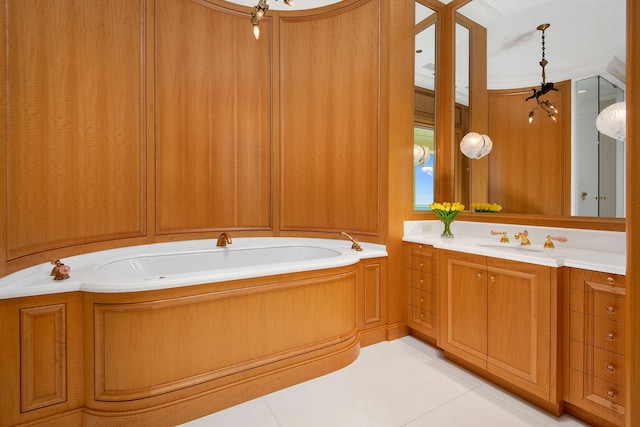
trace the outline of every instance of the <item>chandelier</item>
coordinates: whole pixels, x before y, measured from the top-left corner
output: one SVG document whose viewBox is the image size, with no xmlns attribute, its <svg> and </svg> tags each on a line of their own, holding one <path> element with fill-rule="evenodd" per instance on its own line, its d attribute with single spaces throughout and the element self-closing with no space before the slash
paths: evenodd
<svg viewBox="0 0 640 427">
<path fill-rule="evenodd" d="M 259 24 L 260 20 L 264 17 L 269 7 L 267 0 L 259 0 L 258 4 L 254 8 L 251 15 L 251 22 L 253 26 L 253 33 L 257 41 L 259 38 L 260 33 Z M 293 0 L 283 0 L 285 5 L 293 6 Z"/>
<path fill-rule="evenodd" d="M 542 32 L 542 58 L 539 63 L 542 68 L 542 81 L 540 89 L 532 88 L 533 94 L 524 100 L 536 99 L 536 104 L 529 114 L 529 123 L 533 122 L 535 111 L 540 107 L 555 123 L 557 121 L 556 115 L 558 111 L 552 102 L 547 99 L 541 99 L 541 97 L 551 91 L 558 91 L 558 89 L 554 87 L 554 83 L 550 82 L 546 82 L 545 66 L 549 63 L 545 58 L 545 30 L 549 28 L 550 24 L 546 23 L 538 26 L 537 29 Z"/>
</svg>

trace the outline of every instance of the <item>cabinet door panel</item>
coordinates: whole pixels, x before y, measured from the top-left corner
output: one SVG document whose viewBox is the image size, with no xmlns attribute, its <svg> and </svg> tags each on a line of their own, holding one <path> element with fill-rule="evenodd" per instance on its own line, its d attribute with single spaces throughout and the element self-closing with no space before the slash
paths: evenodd
<svg viewBox="0 0 640 427">
<path fill-rule="evenodd" d="M 550 318 L 550 272 L 548 267 L 518 264 L 507 268 L 488 266 L 488 303 L 487 356 L 488 370 L 531 392 L 545 398 L 549 398 L 549 384 Z"/>
<path fill-rule="evenodd" d="M 486 266 L 483 257 L 458 254 L 450 256 L 443 254 L 441 264 L 446 296 L 443 308 L 442 346 L 445 350 L 462 357 L 466 360 L 484 368 L 486 367 L 487 335 L 487 281 Z"/>
</svg>

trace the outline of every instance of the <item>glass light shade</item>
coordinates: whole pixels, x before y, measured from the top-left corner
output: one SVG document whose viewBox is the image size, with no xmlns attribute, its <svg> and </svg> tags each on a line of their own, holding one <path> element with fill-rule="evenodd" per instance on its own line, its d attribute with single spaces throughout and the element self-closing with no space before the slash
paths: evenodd
<svg viewBox="0 0 640 427">
<path fill-rule="evenodd" d="M 422 146 L 414 143 L 413 156 L 414 154 L 414 166 L 419 166 L 417 165 L 423 166 L 427 163 L 430 157 L 430 151 L 428 147 Z"/>
<path fill-rule="evenodd" d="M 619 102 L 611 105 L 602 110 L 596 119 L 596 124 L 597 130 L 601 133 L 617 140 L 625 140 L 626 136 L 626 102 Z"/>
<path fill-rule="evenodd" d="M 493 142 L 487 135 L 482 135 L 475 132 L 470 132 L 463 137 L 460 143 L 460 151 L 466 156 L 472 159 L 479 159 L 487 155 L 492 150 Z"/>
<path fill-rule="evenodd" d="M 258 24 L 254 24 L 253 27 L 253 31 L 255 39 L 258 40 L 260 35 L 260 30 Z"/>
</svg>

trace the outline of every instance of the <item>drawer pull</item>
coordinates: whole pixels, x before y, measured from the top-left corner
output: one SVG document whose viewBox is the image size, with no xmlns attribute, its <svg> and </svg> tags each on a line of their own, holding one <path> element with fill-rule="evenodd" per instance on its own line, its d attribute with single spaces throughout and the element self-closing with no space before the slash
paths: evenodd
<svg viewBox="0 0 640 427">
<path fill-rule="evenodd" d="M 615 281 L 612 277 L 608 277 L 607 279 L 607 283 L 611 285 L 615 283 Z"/>
<path fill-rule="evenodd" d="M 615 373 L 616 370 L 614 365 L 610 364 L 606 367 L 606 368 L 609 373 Z"/>
<path fill-rule="evenodd" d="M 420 301 L 421 304 L 424 303 L 424 298 L 421 297 L 419 301 Z"/>
<path fill-rule="evenodd" d="M 615 399 L 616 395 L 615 397 L 615 392 L 612 390 L 611 390 L 607 392 L 607 397 L 609 397 L 611 399 Z"/>
<path fill-rule="evenodd" d="M 424 317 L 424 313 L 420 313 L 420 317 L 422 321 L 423 320 L 425 316 Z"/>
<path fill-rule="evenodd" d="M 610 314 L 614 314 L 616 310 L 615 311 L 615 307 L 611 306 L 609 306 L 606 311 Z"/>
<path fill-rule="evenodd" d="M 424 263 L 420 262 L 422 263 L 419 264 L 420 268 L 424 267 Z"/>
<path fill-rule="evenodd" d="M 424 279 L 420 279 L 420 284 L 424 284 Z"/>
<path fill-rule="evenodd" d="M 422 245 L 418 245 L 419 250 L 420 249 L 423 249 L 423 246 Z"/>
<path fill-rule="evenodd" d="M 615 336 L 612 332 L 609 332 L 606 336 L 606 338 L 610 341 L 614 341 L 616 337 Z"/>
</svg>

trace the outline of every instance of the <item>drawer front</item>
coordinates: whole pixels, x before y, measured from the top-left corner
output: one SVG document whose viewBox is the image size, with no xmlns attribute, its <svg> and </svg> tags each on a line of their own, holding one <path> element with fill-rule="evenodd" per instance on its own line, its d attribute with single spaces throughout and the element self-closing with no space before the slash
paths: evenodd
<svg viewBox="0 0 640 427">
<path fill-rule="evenodd" d="M 435 313 L 435 305 L 433 300 L 433 296 L 431 293 L 418 289 L 413 289 L 413 306 L 427 311 L 431 313 Z"/>
<path fill-rule="evenodd" d="M 435 321 L 435 316 L 431 313 L 425 310 L 421 309 L 417 307 L 411 307 L 412 317 L 413 321 L 429 329 L 434 330 L 435 328 L 434 319 Z"/>
<path fill-rule="evenodd" d="M 433 263 L 431 258 L 422 257 L 418 256 L 413 256 L 413 269 L 417 271 L 428 273 L 433 273 Z"/>
<path fill-rule="evenodd" d="M 619 297 L 605 293 L 596 292 L 591 295 L 588 295 L 586 299 L 589 303 L 586 308 L 586 313 L 610 320 L 621 322 L 623 322 L 625 317 L 625 301 L 623 297 Z"/>
<path fill-rule="evenodd" d="M 615 384 L 619 386 L 624 386 L 625 382 L 624 357 L 623 355 L 595 347 L 593 350 L 593 375 L 607 382 Z"/>
<path fill-rule="evenodd" d="M 435 293 L 433 278 L 432 274 L 413 270 L 412 277 L 412 287 L 426 291 L 431 293 Z"/>
<path fill-rule="evenodd" d="M 598 379 L 596 376 L 593 380 L 593 395 L 596 396 L 604 402 L 607 402 L 621 406 L 624 406 L 625 398 L 625 388 L 621 386 Z"/>
<path fill-rule="evenodd" d="M 593 335 L 591 336 L 593 345 L 620 354 L 624 354 L 625 345 L 624 330 L 624 323 L 605 320 L 586 315 L 585 318 L 590 318 L 593 323 Z"/>
</svg>

